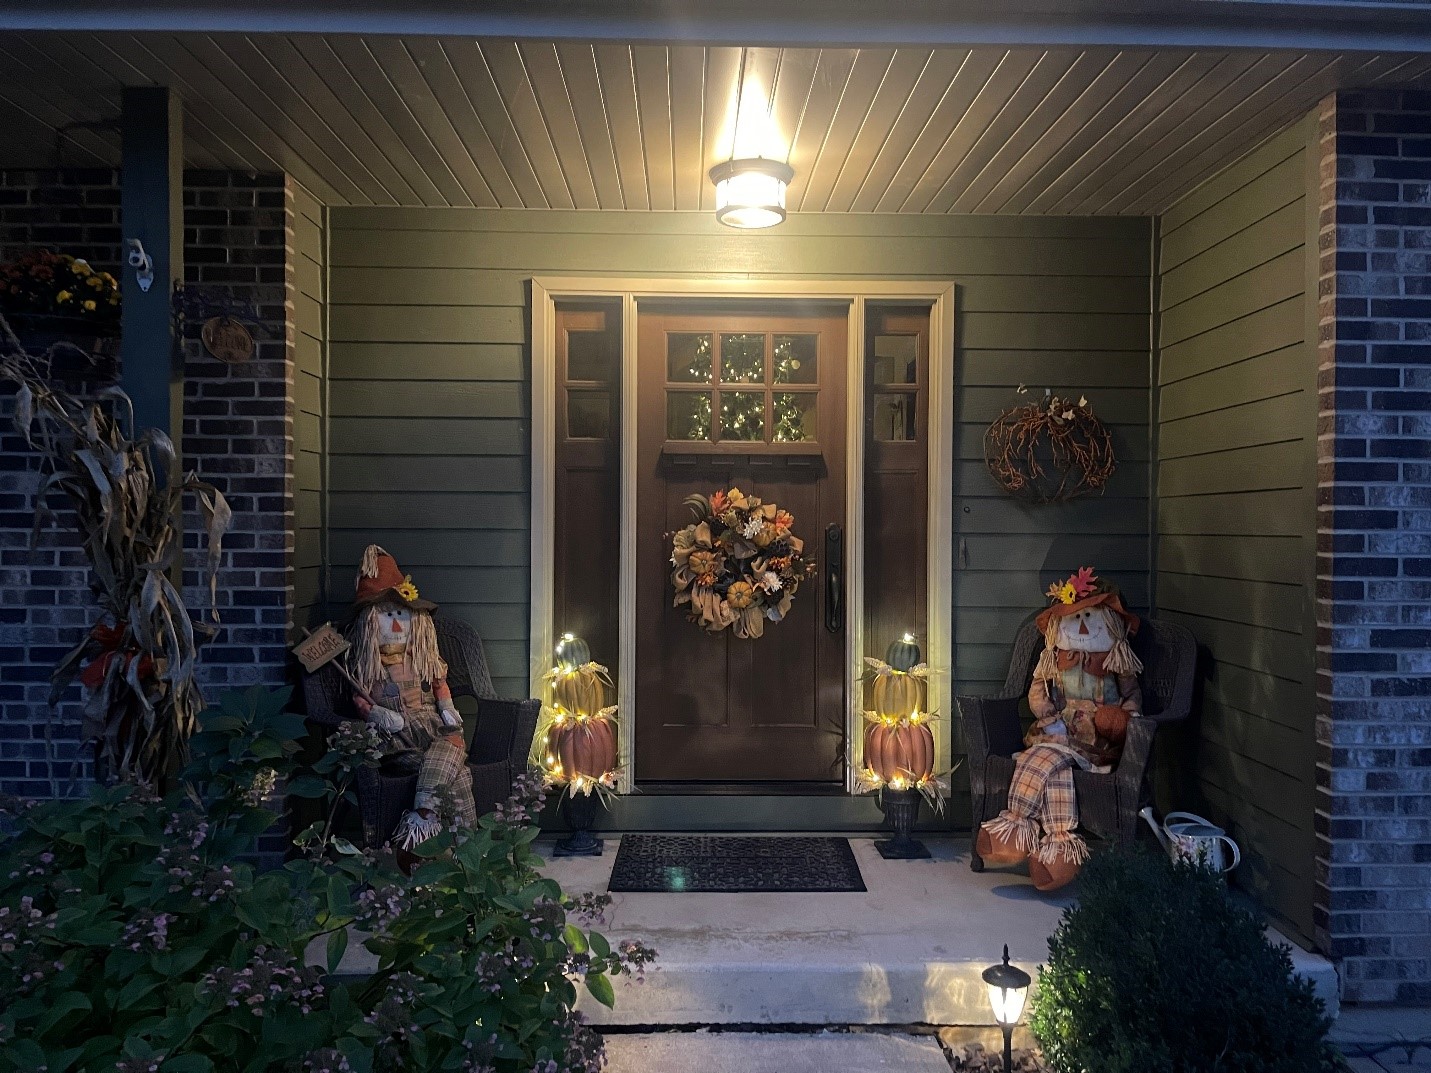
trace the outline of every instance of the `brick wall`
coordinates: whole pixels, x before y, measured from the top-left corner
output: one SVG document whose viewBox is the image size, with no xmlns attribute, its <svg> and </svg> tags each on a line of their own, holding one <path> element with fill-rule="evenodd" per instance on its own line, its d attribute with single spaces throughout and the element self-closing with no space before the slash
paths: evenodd
<svg viewBox="0 0 1431 1073">
<path fill-rule="evenodd" d="M 218 585 L 222 632 L 201 653 L 201 679 L 210 697 L 224 688 L 256 682 L 279 685 L 285 677 L 285 642 L 292 590 L 293 489 L 291 292 L 292 193 L 283 176 L 186 172 L 184 202 L 186 282 L 224 289 L 258 308 L 257 353 L 247 365 L 230 366 L 209 357 L 195 337 L 187 345 L 182 462 L 223 489 L 235 513 Z M 56 720 L 47 707 L 48 676 L 56 658 L 78 641 L 94 618 L 85 560 L 67 528 L 44 536 L 35 551 L 28 544 L 38 460 L 9 429 L 10 398 L 0 399 L 0 706 L 0 792 L 43 797 L 65 791 L 77 761 L 78 687 L 71 688 Z M 121 240 L 117 175 L 109 170 L 0 171 L 0 260 L 32 244 L 86 257 L 97 267 L 119 272 Z M 186 597 L 196 614 L 208 595 L 195 570 L 186 571 Z M 197 518 L 191 510 L 186 518 L 186 544 L 195 547 Z"/>
<path fill-rule="evenodd" d="M 1324 101 L 1320 114 L 1319 437 L 1317 784 L 1318 883 L 1315 916 L 1319 940 L 1340 964 L 1347 1001 L 1431 1003 L 1431 93 L 1344 92 Z"/>
</svg>

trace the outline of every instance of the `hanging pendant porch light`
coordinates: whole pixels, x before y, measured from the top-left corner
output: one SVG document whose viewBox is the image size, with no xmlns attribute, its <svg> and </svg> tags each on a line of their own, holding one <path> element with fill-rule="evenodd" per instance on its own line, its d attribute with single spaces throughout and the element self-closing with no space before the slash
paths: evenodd
<svg viewBox="0 0 1431 1073">
<path fill-rule="evenodd" d="M 731 159 L 710 169 L 709 176 L 716 189 L 716 219 L 729 226 L 745 229 L 765 228 L 781 223 L 786 219 L 786 190 L 795 172 L 787 163 L 765 158 Z"/>
</svg>

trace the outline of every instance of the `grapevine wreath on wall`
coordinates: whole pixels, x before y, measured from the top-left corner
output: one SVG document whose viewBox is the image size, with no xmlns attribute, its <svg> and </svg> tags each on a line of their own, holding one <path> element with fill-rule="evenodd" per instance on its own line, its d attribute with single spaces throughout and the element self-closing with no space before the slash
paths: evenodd
<svg viewBox="0 0 1431 1073">
<path fill-rule="evenodd" d="M 1051 394 L 1041 402 L 1007 409 L 986 430 L 984 441 L 986 464 L 993 479 L 1008 493 L 1041 502 L 1065 501 L 1103 490 L 1117 467 L 1110 433 L 1084 396 L 1075 401 Z"/>
<path fill-rule="evenodd" d="M 674 606 L 687 608 L 688 619 L 712 634 L 730 628 L 739 639 L 762 637 L 766 621 L 779 622 L 787 614 L 799 585 L 814 573 L 815 563 L 803 556 L 804 541 L 793 533 L 794 517 L 789 513 L 733 487 L 727 491 L 716 491 L 709 497 L 691 494 L 684 501 L 696 520 L 672 535 L 671 578 L 675 593 Z"/>
</svg>

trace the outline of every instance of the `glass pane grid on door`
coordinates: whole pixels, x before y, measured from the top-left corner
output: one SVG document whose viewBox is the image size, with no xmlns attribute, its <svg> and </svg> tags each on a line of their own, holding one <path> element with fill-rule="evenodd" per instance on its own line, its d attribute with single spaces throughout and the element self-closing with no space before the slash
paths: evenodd
<svg viewBox="0 0 1431 1073">
<path fill-rule="evenodd" d="M 667 436 L 670 441 L 754 444 L 818 442 L 818 333 L 684 331 L 666 333 L 666 394 Z"/>
</svg>

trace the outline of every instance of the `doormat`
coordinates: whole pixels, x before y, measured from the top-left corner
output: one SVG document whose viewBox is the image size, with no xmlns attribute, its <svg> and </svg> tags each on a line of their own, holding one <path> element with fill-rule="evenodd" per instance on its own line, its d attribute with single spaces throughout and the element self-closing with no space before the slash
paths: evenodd
<svg viewBox="0 0 1431 1073">
<path fill-rule="evenodd" d="M 608 888 L 612 892 L 800 892 L 863 892 L 867 889 L 847 838 L 837 837 L 682 836 L 626 834 L 621 839 Z"/>
</svg>

